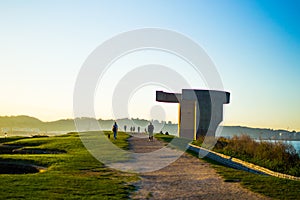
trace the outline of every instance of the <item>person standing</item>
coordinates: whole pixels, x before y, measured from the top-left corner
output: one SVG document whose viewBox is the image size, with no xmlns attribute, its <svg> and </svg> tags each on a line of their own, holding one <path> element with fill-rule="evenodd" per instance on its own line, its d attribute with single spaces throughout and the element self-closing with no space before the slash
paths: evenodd
<svg viewBox="0 0 300 200">
<path fill-rule="evenodd" d="M 128 126 L 124 125 L 124 131 L 126 132 L 127 127 Z"/>
<path fill-rule="evenodd" d="M 148 126 L 149 140 L 149 141 L 153 141 L 153 135 L 154 127 L 150 121 L 150 124 Z"/>
<path fill-rule="evenodd" d="M 117 122 L 114 122 L 114 124 L 112 128 L 113 133 L 114 135 L 114 139 L 118 139 L 117 138 L 118 127 Z"/>
</svg>

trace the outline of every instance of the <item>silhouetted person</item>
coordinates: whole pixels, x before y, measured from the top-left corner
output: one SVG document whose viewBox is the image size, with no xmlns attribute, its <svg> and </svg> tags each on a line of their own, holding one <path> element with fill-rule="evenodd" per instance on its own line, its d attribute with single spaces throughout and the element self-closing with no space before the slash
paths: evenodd
<svg viewBox="0 0 300 200">
<path fill-rule="evenodd" d="M 131 128 L 130 126 L 130 132 L 134 131 L 133 130 L 132 126 Z"/>
<path fill-rule="evenodd" d="M 7 132 L 6 131 L 4 135 L 5 137 L 5 141 L 7 137 Z"/>
<path fill-rule="evenodd" d="M 128 126 L 124 125 L 124 131 L 126 132 L 127 127 Z"/>
<path fill-rule="evenodd" d="M 114 122 L 114 124 L 112 128 L 113 133 L 114 135 L 114 139 L 117 139 L 118 126 L 116 122 Z"/>
<path fill-rule="evenodd" d="M 133 132 L 135 132 L 135 126 L 133 126 Z"/>
<path fill-rule="evenodd" d="M 150 124 L 148 126 L 149 140 L 149 141 L 153 141 L 153 135 L 154 127 L 150 121 Z"/>
<path fill-rule="evenodd" d="M 168 130 L 165 134 L 165 135 L 169 135 Z"/>
<path fill-rule="evenodd" d="M 140 133 L 140 127 L 136 128 L 138 129 L 138 133 Z"/>
</svg>

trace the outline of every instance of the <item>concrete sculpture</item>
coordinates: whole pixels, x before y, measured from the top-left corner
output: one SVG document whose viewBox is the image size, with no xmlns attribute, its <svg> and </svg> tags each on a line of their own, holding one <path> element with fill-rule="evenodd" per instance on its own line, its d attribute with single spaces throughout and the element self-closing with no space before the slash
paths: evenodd
<svg viewBox="0 0 300 200">
<path fill-rule="evenodd" d="M 179 120 L 178 125 L 179 137 L 183 137 L 191 139 L 196 139 L 202 136 L 215 136 L 216 129 L 223 119 L 223 104 L 228 104 L 230 97 L 230 93 L 228 92 L 212 90 L 203 90 L 183 89 L 181 94 L 179 93 L 169 93 L 161 91 L 156 91 L 156 101 L 160 102 L 175 103 L 179 103 Z"/>
</svg>

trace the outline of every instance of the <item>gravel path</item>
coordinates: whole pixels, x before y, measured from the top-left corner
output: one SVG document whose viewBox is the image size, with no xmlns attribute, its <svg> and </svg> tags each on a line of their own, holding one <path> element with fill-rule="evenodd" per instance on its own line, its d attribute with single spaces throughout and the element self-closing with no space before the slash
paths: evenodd
<svg viewBox="0 0 300 200">
<path fill-rule="evenodd" d="M 260 195 L 256 194 L 241 187 L 239 183 L 225 182 L 208 163 L 202 160 L 185 153 L 179 158 L 179 159 L 166 167 L 153 172 L 140 173 L 141 181 L 136 183 L 138 190 L 132 195 L 131 199 L 192 199 L 252 199 L 268 199 Z M 157 150 L 163 147 L 163 143 L 156 140 L 150 142 L 145 138 L 131 137 L 129 140 L 131 147 L 131 151 L 138 153 L 145 153 Z M 155 162 L 155 160 L 149 160 L 150 164 Z"/>
</svg>

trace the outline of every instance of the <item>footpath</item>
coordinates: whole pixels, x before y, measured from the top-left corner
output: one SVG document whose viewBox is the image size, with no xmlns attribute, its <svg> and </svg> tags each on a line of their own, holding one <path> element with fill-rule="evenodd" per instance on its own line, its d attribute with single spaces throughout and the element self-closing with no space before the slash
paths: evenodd
<svg viewBox="0 0 300 200">
<path fill-rule="evenodd" d="M 190 155 L 184 152 L 181 157 L 174 162 L 163 168 L 156 171 L 140 173 L 141 180 L 134 185 L 139 189 L 130 197 L 133 199 L 165 199 L 163 200 L 172 199 L 215 199 L 213 200 L 240 199 L 259 200 L 267 198 L 243 188 L 239 183 L 228 182 L 224 182 L 221 176 L 217 174 L 215 170 L 211 167 L 209 163 Z M 129 140 L 131 151 L 137 153 L 147 153 L 155 151 L 164 147 L 164 143 L 155 139 L 151 143 L 147 138 L 131 137 Z M 156 162 L 158 160 L 148 160 L 149 165 Z"/>
</svg>

